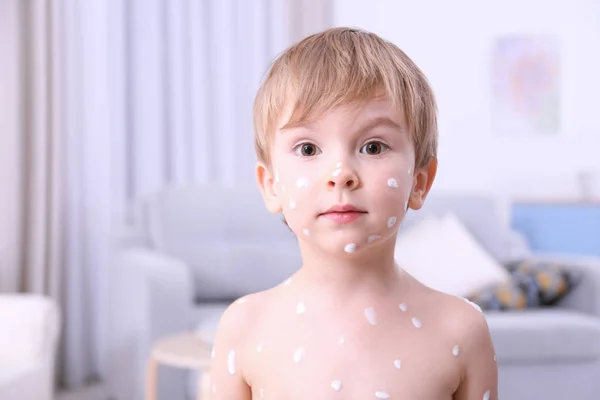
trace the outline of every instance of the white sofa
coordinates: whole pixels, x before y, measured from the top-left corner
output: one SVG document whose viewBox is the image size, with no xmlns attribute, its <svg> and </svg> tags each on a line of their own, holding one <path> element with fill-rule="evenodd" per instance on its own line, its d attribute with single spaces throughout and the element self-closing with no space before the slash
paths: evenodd
<svg viewBox="0 0 600 400">
<path fill-rule="evenodd" d="M 55 361 L 60 329 L 60 312 L 55 302 L 43 296 L 22 294 L 1 294 L 0 299 L 0 400 L 54 400 L 54 381 Z"/>
<path fill-rule="evenodd" d="M 121 248 L 112 298 L 115 302 L 109 384 L 110 395 L 117 400 L 142 400 L 145 363 L 153 340 L 185 330 L 198 330 L 210 337 L 224 309 L 237 297 L 270 287 L 284 280 L 300 266 L 299 252 L 294 237 L 277 216 L 268 214 L 256 189 L 225 189 L 213 187 L 182 187 L 163 190 L 143 203 L 136 227 L 138 233 Z M 572 399 L 585 400 L 597 399 L 600 391 L 600 263 L 596 260 L 567 259 L 584 274 L 581 284 L 555 308 L 522 312 L 505 312 L 485 313 L 496 347 L 500 377 L 500 396 L 506 400 L 542 398 L 546 400 Z M 428 215 L 440 215 L 450 210 L 457 215 L 482 246 L 499 261 L 507 261 L 519 254 L 515 250 L 515 233 L 510 230 L 507 216 L 496 198 L 480 195 L 439 195 L 433 192 L 422 210 L 409 213 L 402 229 Z M 186 373 L 164 369 L 159 376 L 159 399 L 180 400 L 191 397 L 186 391 Z"/>
</svg>

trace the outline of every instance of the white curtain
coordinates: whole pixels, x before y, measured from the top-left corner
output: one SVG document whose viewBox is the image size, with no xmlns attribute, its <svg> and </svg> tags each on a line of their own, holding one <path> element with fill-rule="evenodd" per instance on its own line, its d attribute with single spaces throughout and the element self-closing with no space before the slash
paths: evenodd
<svg viewBox="0 0 600 400">
<path fill-rule="evenodd" d="M 9 73 L 1 105 L 0 166 L 0 217 L 9 223 L 0 232 L 0 289 L 46 292 L 60 300 L 64 316 L 63 337 L 59 368 L 64 385 L 75 387 L 105 376 L 110 302 L 110 271 L 115 243 L 128 217 L 129 207 L 141 197 L 172 183 L 207 182 L 225 185 L 253 185 L 255 159 L 252 130 L 252 100 L 270 61 L 292 41 L 312 30 L 322 29 L 330 1 L 310 0 L 7 0 L 2 2 L 1 30 L 11 32 L 2 47 L 8 60 L 0 70 Z M 310 18 L 313 11 L 320 19 Z"/>
</svg>

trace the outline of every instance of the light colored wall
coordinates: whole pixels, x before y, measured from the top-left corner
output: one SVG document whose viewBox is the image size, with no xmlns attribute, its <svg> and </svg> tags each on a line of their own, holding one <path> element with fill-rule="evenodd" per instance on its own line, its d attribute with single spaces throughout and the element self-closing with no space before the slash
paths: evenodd
<svg viewBox="0 0 600 400">
<path fill-rule="evenodd" d="M 475 0 L 455 0 L 450 2 L 429 0 L 414 1 L 382 0 L 336 0 L 333 13 L 334 26 L 349 25 L 371 30 L 399 45 L 424 71 L 432 83 L 439 103 L 440 151 L 440 166 L 436 189 L 491 190 L 510 195 L 562 195 L 574 193 L 578 189 L 577 178 L 580 170 L 600 170 L 600 72 L 600 2 L 593 0 L 578 0 L 574 1 L 508 0 L 500 2 L 482 2 Z M 493 132 L 491 123 L 490 58 L 494 37 L 507 34 L 537 34 L 559 34 L 562 48 L 562 81 L 560 90 L 562 98 L 562 132 L 551 137 L 499 136 Z"/>
</svg>

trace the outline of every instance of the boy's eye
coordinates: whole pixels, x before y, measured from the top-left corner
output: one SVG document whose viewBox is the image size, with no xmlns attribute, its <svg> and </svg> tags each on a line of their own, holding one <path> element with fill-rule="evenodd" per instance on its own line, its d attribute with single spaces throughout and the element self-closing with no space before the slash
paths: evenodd
<svg viewBox="0 0 600 400">
<path fill-rule="evenodd" d="M 297 155 L 305 157 L 311 157 L 317 155 L 317 154 L 320 150 L 314 145 L 309 143 L 304 143 L 296 147 L 295 151 Z"/>
<path fill-rule="evenodd" d="M 384 143 L 378 142 L 373 141 L 366 144 L 361 148 L 361 153 L 365 153 L 369 155 L 378 155 L 386 151 L 388 148 Z"/>
</svg>

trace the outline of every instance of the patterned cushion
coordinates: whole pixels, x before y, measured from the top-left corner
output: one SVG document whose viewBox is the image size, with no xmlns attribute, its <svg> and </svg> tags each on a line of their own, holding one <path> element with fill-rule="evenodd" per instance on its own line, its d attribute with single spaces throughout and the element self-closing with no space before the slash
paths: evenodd
<svg viewBox="0 0 600 400">
<path fill-rule="evenodd" d="M 574 268 L 557 263 L 545 262 L 535 262 L 527 260 L 515 261 L 504 266 L 511 275 L 510 282 L 491 286 L 468 297 L 472 301 L 477 304 L 484 310 L 521 310 L 529 308 L 552 306 L 568 294 L 578 284 L 579 276 Z"/>
</svg>

